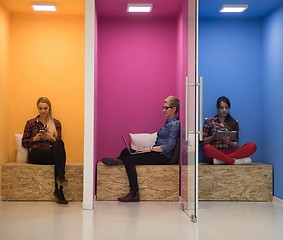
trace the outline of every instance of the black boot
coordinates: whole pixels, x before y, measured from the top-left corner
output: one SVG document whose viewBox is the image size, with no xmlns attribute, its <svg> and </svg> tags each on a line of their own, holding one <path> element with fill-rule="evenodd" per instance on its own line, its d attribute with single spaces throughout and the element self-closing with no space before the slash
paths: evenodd
<svg viewBox="0 0 283 240">
<path fill-rule="evenodd" d="M 55 189 L 54 193 L 56 202 L 60 204 L 68 204 L 68 202 L 65 198 L 63 191 L 63 187 L 58 188 L 60 189 L 56 188 Z"/>
</svg>

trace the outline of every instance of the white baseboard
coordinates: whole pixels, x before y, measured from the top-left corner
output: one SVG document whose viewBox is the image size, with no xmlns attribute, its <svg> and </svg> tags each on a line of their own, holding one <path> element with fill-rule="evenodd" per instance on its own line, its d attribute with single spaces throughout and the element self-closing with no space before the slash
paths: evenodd
<svg viewBox="0 0 283 240">
<path fill-rule="evenodd" d="M 273 202 L 282 206 L 283 206 L 283 200 L 279 198 L 275 197 L 273 197 Z"/>
</svg>

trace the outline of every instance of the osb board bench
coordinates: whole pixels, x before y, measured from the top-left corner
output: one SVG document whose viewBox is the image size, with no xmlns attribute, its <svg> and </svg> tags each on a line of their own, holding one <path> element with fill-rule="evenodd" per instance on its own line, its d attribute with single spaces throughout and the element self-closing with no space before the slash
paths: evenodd
<svg viewBox="0 0 283 240">
<path fill-rule="evenodd" d="M 237 201 L 272 201 L 273 195 L 273 172 L 272 165 L 261 163 L 252 163 L 247 165 L 217 165 L 199 164 L 199 200 L 221 200 L 230 201 L 228 200 Z"/>
<path fill-rule="evenodd" d="M 39 165 L 24 163 L 9 162 L 2 165 L 2 199 L 5 200 L 25 201 L 44 200 L 54 200 L 54 165 Z M 83 201 L 83 163 L 67 163 L 65 168 L 66 172 L 66 177 L 69 181 L 68 186 L 64 187 L 64 193 L 67 200 L 72 201 Z"/>
<path fill-rule="evenodd" d="M 179 165 L 139 165 L 136 166 L 138 178 L 139 186 L 140 200 L 146 200 L 171 201 L 179 201 Z M 124 165 L 116 166 L 106 166 L 100 161 L 97 166 L 97 200 L 117 200 L 117 198 L 126 195 L 129 191 L 129 184 L 127 176 Z"/>
</svg>

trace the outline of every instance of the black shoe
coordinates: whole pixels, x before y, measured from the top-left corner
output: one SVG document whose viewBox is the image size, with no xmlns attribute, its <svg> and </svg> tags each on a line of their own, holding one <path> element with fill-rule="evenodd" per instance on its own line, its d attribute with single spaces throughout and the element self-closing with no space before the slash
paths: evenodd
<svg viewBox="0 0 283 240">
<path fill-rule="evenodd" d="M 123 161 L 119 159 L 107 158 L 103 158 L 101 161 L 106 165 L 108 166 L 119 165 L 123 165 Z"/>
<path fill-rule="evenodd" d="M 123 202 L 139 202 L 140 200 L 139 196 L 139 192 L 135 192 L 135 193 L 132 191 L 130 191 L 126 196 L 118 198 L 118 201 Z"/>
<path fill-rule="evenodd" d="M 68 204 L 68 202 L 65 198 L 64 194 L 61 187 L 58 189 L 59 188 L 55 188 L 54 194 L 56 202 L 60 204 Z"/>
</svg>

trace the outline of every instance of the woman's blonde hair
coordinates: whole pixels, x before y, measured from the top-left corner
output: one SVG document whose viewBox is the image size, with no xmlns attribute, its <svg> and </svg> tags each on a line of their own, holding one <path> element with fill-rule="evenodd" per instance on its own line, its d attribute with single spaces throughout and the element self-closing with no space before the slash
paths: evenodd
<svg viewBox="0 0 283 240">
<path fill-rule="evenodd" d="M 46 103 L 49 107 L 49 112 L 47 116 L 46 126 L 47 132 L 51 134 L 52 136 L 57 137 L 58 135 L 55 125 L 53 120 L 52 113 L 51 103 L 49 99 L 45 97 L 40 97 L 37 102 L 37 108 L 40 102 L 41 103 Z"/>
<path fill-rule="evenodd" d="M 169 104 L 170 107 L 176 107 L 176 112 L 174 113 L 178 113 L 179 111 L 179 99 L 174 96 L 169 96 L 163 101 L 166 102 L 168 104 Z"/>
</svg>

